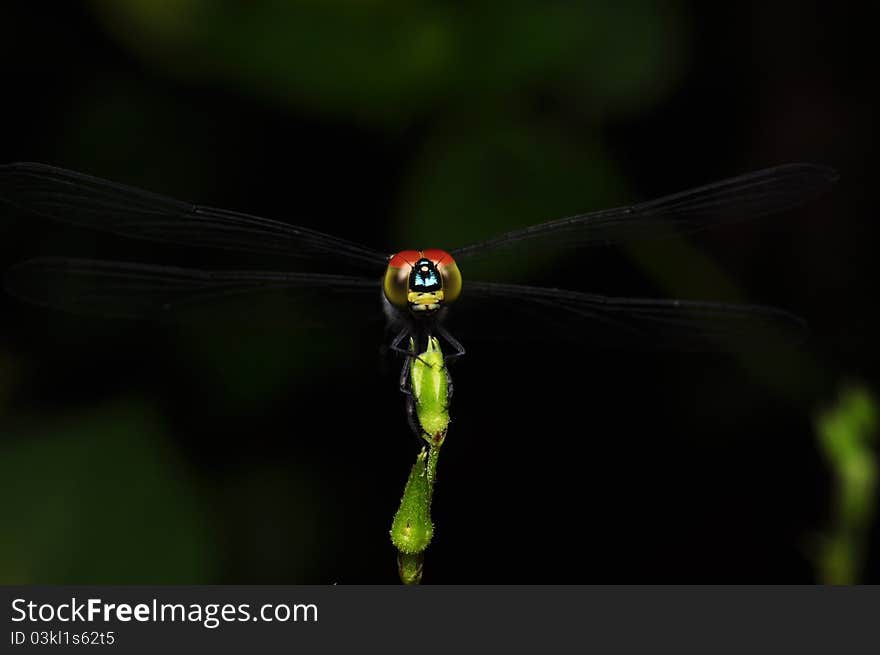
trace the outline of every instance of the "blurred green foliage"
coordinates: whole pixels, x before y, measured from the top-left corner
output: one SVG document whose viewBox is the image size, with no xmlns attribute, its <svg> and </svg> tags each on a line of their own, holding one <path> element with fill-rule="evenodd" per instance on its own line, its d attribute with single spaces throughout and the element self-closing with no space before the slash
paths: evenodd
<svg viewBox="0 0 880 655">
<path fill-rule="evenodd" d="M 833 513 L 834 521 L 830 532 L 823 541 L 818 563 L 821 581 L 830 584 L 852 584 L 859 581 L 865 559 L 870 529 L 876 510 L 878 486 L 878 462 L 876 450 L 880 409 L 871 392 L 863 386 L 851 385 L 842 390 L 836 404 L 816 418 L 816 427 L 820 444 L 826 459 L 833 472 L 836 491 Z"/>
<path fill-rule="evenodd" d="M 282 460 L 274 462 L 249 461 L 239 469 L 206 485 L 206 492 L 211 499 L 214 523 L 220 528 L 213 552 L 221 552 L 226 566 L 237 566 L 246 572 L 246 577 L 237 582 L 267 584 L 315 582 L 327 583 L 326 579 L 315 576 L 315 572 L 327 568 L 334 555 L 326 544 L 344 542 L 345 538 L 339 534 L 338 512 L 331 511 L 334 480 L 327 480 L 303 463 Z"/>
<path fill-rule="evenodd" d="M 249 462 L 238 470 L 226 471 L 221 479 L 209 479 L 185 461 L 172 434 L 167 434 L 157 413 L 145 404 L 130 400 L 48 419 L 16 417 L 14 424 L 0 412 L 0 517 L 7 537 L 0 541 L 0 584 L 196 584 L 221 580 L 224 567 L 239 561 L 247 562 L 248 582 L 303 581 L 320 561 L 323 539 L 332 539 L 333 522 L 321 528 L 320 505 L 313 500 L 322 493 L 323 481 L 296 463 Z"/>
<path fill-rule="evenodd" d="M 198 320 L 182 323 L 176 332 L 181 357 L 192 363 L 186 368 L 193 373 L 193 386 L 214 395 L 230 408 L 243 412 L 258 412 L 261 408 L 273 403 L 290 382 L 313 380 L 333 363 L 347 361 L 357 347 L 345 325 L 328 319 L 338 318 L 338 313 L 330 312 L 325 304 L 315 302 L 309 307 L 281 294 L 268 292 L 263 294 L 251 294 L 231 302 L 222 302 L 201 312 Z"/>
<path fill-rule="evenodd" d="M 0 518 L 7 538 L 0 540 L 0 581 L 5 584 L 128 584 L 197 583 L 213 578 L 216 566 L 210 525 L 206 521 L 205 508 L 192 478 L 152 408 L 131 401 L 46 421 L 19 419 L 15 427 L 4 421 L 0 443 Z"/>
<path fill-rule="evenodd" d="M 17 359 L 11 353 L 0 350 L 0 417 L 3 414 L 8 398 L 11 394 L 16 383 L 19 374 L 20 364 Z"/>
<path fill-rule="evenodd" d="M 95 10 L 115 36 L 152 65 L 182 78 L 214 81 L 275 100 L 281 100 L 325 114 L 348 117 L 383 126 L 464 104 L 471 111 L 476 104 L 519 94 L 530 86 L 566 88 L 595 116 L 643 105 L 669 88 L 679 71 L 681 18 L 679 4 L 630 0 L 613 4 L 597 2 L 571 3 L 533 0 L 505 5 L 488 2 L 457 3 L 391 0 L 276 1 L 245 3 L 207 1 L 93 0 Z"/>
</svg>

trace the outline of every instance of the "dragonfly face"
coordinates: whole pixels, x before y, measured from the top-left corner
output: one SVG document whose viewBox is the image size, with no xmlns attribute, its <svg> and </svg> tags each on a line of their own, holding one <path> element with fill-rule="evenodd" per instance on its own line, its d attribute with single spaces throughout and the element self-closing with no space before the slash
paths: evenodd
<svg viewBox="0 0 880 655">
<path fill-rule="evenodd" d="M 461 274 L 454 259 L 448 252 L 436 248 L 421 251 L 411 250 L 398 252 L 390 257 L 383 282 L 383 289 L 386 299 L 396 308 L 409 311 L 413 316 L 426 316 L 435 314 L 443 306 L 456 300 L 460 293 L 462 286 Z"/>
</svg>

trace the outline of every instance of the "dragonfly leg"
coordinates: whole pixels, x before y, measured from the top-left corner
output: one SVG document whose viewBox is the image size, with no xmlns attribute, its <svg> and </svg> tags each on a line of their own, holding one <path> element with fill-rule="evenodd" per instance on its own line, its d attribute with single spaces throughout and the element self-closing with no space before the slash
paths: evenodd
<svg viewBox="0 0 880 655">
<path fill-rule="evenodd" d="M 463 356 L 466 352 L 465 347 L 441 325 L 437 324 L 436 327 L 438 334 L 444 338 L 444 340 L 452 346 L 455 352 L 445 356 L 446 361 Z"/>
<path fill-rule="evenodd" d="M 406 402 L 406 411 L 408 424 L 412 432 L 417 439 L 421 441 L 423 437 L 423 432 L 418 422 L 415 409 L 415 404 L 411 395 L 408 395 Z"/>
<path fill-rule="evenodd" d="M 394 351 L 401 351 L 400 344 L 410 333 L 409 327 L 405 327 L 398 332 L 390 343 L 389 348 Z M 408 353 L 410 351 L 403 351 Z"/>
<path fill-rule="evenodd" d="M 399 381 L 399 389 L 406 397 L 406 410 L 407 422 L 412 432 L 417 439 L 421 440 L 423 437 L 423 431 L 417 419 L 415 400 L 411 387 L 411 383 L 410 379 L 411 369 L 409 358 L 405 358 L 401 370 Z M 409 351 L 408 355 L 413 356 L 412 351 Z"/>
<path fill-rule="evenodd" d="M 409 380 L 411 367 L 410 366 L 410 360 L 406 357 L 403 362 L 399 379 L 399 388 L 402 393 L 408 396 L 412 396 Z"/>
<path fill-rule="evenodd" d="M 400 347 L 400 343 L 407 337 L 410 336 L 410 330 L 407 328 L 403 328 L 394 338 L 389 346 L 390 350 L 404 356 L 408 360 L 410 358 L 415 358 L 427 365 L 429 363 L 422 359 L 421 357 L 411 350 Z"/>
</svg>

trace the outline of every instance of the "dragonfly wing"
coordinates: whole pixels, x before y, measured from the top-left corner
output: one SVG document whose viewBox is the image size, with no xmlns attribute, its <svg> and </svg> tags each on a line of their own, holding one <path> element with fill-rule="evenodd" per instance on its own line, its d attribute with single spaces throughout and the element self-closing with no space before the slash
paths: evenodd
<svg viewBox="0 0 880 655">
<path fill-rule="evenodd" d="M 61 221 L 126 237 L 162 242 L 263 254 L 320 259 L 329 255 L 344 258 L 347 263 L 359 264 L 363 270 L 381 272 L 387 263 L 387 255 L 354 243 L 313 230 L 255 216 L 190 204 L 128 186 L 75 172 L 38 163 L 17 163 L 0 166 L 0 199 L 19 207 Z"/>
<path fill-rule="evenodd" d="M 456 259 L 464 259 L 495 250 L 548 246 L 557 249 L 569 249 L 587 245 L 612 244 L 645 238 L 661 237 L 679 233 L 692 233 L 718 225 L 743 221 L 781 212 L 803 204 L 827 190 L 839 177 L 833 169 L 817 165 L 800 163 L 783 165 L 743 175 L 636 205 L 605 210 L 564 218 L 512 231 L 450 251 Z"/>
<path fill-rule="evenodd" d="M 617 298 L 557 289 L 485 282 L 470 282 L 454 310 L 450 315 L 451 329 L 463 338 L 503 338 L 574 342 L 586 347 L 650 350 L 714 350 L 737 346 L 758 347 L 801 342 L 807 337 L 807 327 L 804 320 L 788 312 L 768 306 L 664 299 Z"/>
<path fill-rule="evenodd" d="M 6 289 L 13 295 L 29 302 L 78 314 L 123 318 L 140 318 L 156 320 L 179 320 L 199 316 L 203 310 L 221 306 L 225 310 L 237 301 L 243 311 L 254 306 L 254 297 L 260 294 L 279 294 L 301 306 L 303 320 L 320 319 L 319 306 L 312 301 L 317 299 L 330 305 L 342 305 L 353 312 L 349 301 L 353 297 L 371 302 L 375 314 L 379 315 L 379 279 L 310 273 L 258 271 L 211 271 L 120 262 L 62 258 L 41 258 L 26 261 L 8 270 L 4 280 Z M 224 310 L 220 317 L 231 319 L 237 317 Z"/>
</svg>

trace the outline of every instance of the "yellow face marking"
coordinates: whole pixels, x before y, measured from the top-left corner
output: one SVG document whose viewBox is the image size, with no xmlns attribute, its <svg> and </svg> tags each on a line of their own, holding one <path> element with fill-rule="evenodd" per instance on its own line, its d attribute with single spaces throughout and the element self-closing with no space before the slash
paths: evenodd
<svg viewBox="0 0 880 655">
<path fill-rule="evenodd" d="M 407 295 L 407 300 L 410 305 L 433 305 L 442 303 L 444 298 L 444 294 L 442 290 L 431 292 L 409 292 Z"/>
</svg>

